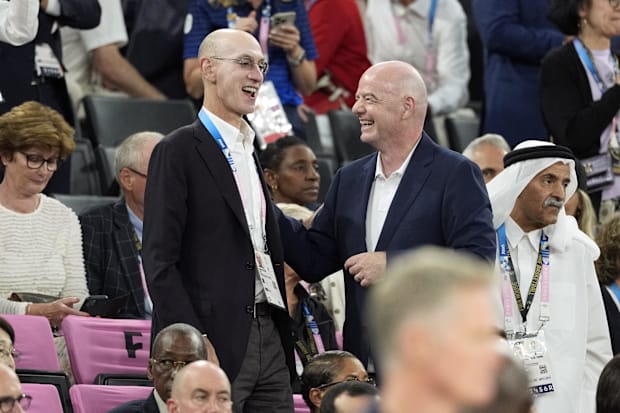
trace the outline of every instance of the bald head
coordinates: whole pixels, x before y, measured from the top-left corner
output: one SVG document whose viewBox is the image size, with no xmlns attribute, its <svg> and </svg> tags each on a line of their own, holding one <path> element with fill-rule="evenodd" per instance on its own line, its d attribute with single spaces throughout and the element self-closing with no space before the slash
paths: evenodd
<svg viewBox="0 0 620 413">
<path fill-rule="evenodd" d="M 224 51 L 234 49 L 234 45 L 240 41 L 248 41 L 256 44 L 260 48 L 258 41 L 250 34 L 242 30 L 230 29 L 220 29 L 214 31 L 207 35 L 200 45 L 198 55 L 199 58 L 210 56 L 219 56 L 223 50 Z"/>
<path fill-rule="evenodd" d="M 204 411 L 206 406 L 210 406 L 212 412 L 229 413 L 232 411 L 231 388 L 228 378 L 222 369 L 210 362 L 206 361 L 196 361 L 182 368 L 176 376 L 173 383 L 171 396 L 167 403 L 168 408 L 170 413 L 188 413 Z"/>
<path fill-rule="evenodd" d="M 418 108 L 426 110 L 427 102 L 427 92 L 425 84 L 419 72 L 410 64 L 400 61 L 384 61 L 376 64 L 370 67 L 362 76 L 384 82 L 387 91 L 398 96 L 412 96 L 415 100 Z"/>
</svg>

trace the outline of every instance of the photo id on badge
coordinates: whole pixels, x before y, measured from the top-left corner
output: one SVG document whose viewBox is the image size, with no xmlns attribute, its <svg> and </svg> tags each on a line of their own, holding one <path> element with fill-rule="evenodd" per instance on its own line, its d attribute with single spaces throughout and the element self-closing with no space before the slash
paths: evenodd
<svg viewBox="0 0 620 413">
<path fill-rule="evenodd" d="M 279 308 L 285 309 L 284 305 L 270 257 L 269 255 L 261 252 L 255 251 L 255 259 L 259 275 L 268 303 Z"/>
<path fill-rule="evenodd" d="M 528 375 L 529 381 L 530 389 L 534 395 L 540 395 L 555 391 L 552 379 L 548 354 L 543 332 L 541 331 L 536 334 L 528 335 L 508 340 L 515 356 L 522 361 L 524 367 Z"/>
</svg>

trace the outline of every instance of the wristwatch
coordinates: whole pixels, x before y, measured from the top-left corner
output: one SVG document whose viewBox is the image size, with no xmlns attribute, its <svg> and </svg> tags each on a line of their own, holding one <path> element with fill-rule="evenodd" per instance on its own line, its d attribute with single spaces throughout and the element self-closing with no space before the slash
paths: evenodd
<svg viewBox="0 0 620 413">
<path fill-rule="evenodd" d="M 296 67 L 300 66 L 305 59 L 306 57 L 306 52 L 302 47 L 301 51 L 302 50 L 298 57 L 294 58 L 291 58 L 287 56 L 287 60 L 291 67 Z"/>
</svg>

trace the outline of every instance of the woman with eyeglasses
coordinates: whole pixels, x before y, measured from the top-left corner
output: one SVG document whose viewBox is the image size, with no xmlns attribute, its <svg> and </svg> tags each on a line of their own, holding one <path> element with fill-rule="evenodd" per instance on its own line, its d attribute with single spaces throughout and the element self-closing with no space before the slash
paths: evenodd
<svg viewBox="0 0 620 413">
<path fill-rule="evenodd" d="M 332 351 L 327 351 L 312 358 L 309 363 L 305 366 L 301 379 L 301 393 L 305 402 L 310 409 L 311 413 L 319 413 L 322 399 L 328 389 L 337 384 L 348 381 L 359 381 L 368 383 L 374 385 L 374 380 L 370 378 L 366 370 L 357 357 L 346 351 L 334 350 Z"/>
<path fill-rule="evenodd" d="M 0 158 L 5 177 L 0 184 L 0 313 L 39 315 L 47 317 L 52 327 L 60 327 L 62 320 L 69 314 L 85 316 L 89 314 L 74 309 L 88 294 L 82 253 L 81 232 L 78 220 L 72 210 L 42 192 L 60 164 L 74 150 L 73 130 L 58 112 L 37 102 L 29 101 L 0 116 Z M 9 300 L 14 293 L 38 293 L 58 298 L 50 302 L 42 303 Z"/>
<path fill-rule="evenodd" d="M 14 348 L 15 337 L 15 333 L 13 328 L 11 324 L 4 318 L 0 316 L 0 364 L 4 364 L 14 370 L 16 368 L 15 361 L 17 357 L 17 354 Z"/>
<path fill-rule="evenodd" d="M 567 35 L 575 36 L 561 47 L 550 52 L 543 61 L 540 80 L 541 106 L 546 125 L 555 143 L 569 147 L 584 165 L 595 165 L 589 173 L 588 190 L 600 218 L 613 214 L 620 199 L 620 129 L 618 124 L 620 105 L 620 68 L 618 56 L 611 48 L 611 38 L 620 35 L 620 0 L 552 0 L 548 17 Z M 610 179 L 593 187 L 593 178 L 598 171 L 602 177 L 608 171 Z"/>
</svg>

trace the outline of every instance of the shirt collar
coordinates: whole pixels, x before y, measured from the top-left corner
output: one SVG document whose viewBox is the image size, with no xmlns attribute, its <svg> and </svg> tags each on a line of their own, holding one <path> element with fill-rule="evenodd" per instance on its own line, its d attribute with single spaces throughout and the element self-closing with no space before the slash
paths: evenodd
<svg viewBox="0 0 620 413">
<path fill-rule="evenodd" d="M 418 142 L 412 149 L 405 160 L 399 168 L 390 175 L 390 177 L 393 176 L 402 177 L 406 170 L 413 154 L 419 143 L 419 139 Z M 378 152 L 376 161 L 376 165 L 374 177 L 376 180 L 379 176 L 384 179 L 390 179 L 385 177 L 382 166 L 381 159 L 381 154 L 382 153 Z"/>
<path fill-rule="evenodd" d="M 534 251 L 538 251 L 540 245 L 541 229 L 535 230 L 525 233 L 517 223 L 509 216 L 505 224 L 506 234 L 509 243 L 512 248 L 516 248 L 520 242 L 523 237 L 527 238 L 529 243 L 534 250 Z"/>
<path fill-rule="evenodd" d="M 393 8 L 395 13 L 397 17 L 402 17 L 406 14 L 410 12 L 421 17 L 425 19 L 428 17 L 430 6 L 429 0 L 416 0 L 407 6 L 405 6 L 398 0 L 392 0 Z"/>
<path fill-rule="evenodd" d="M 159 396 L 158 392 L 154 388 L 153 392 L 154 396 L 158 409 L 160 413 L 167 413 L 167 406 L 165 401 Z"/>
<path fill-rule="evenodd" d="M 132 209 L 126 203 L 127 212 L 128 210 L 129 219 L 135 230 L 140 242 L 142 242 L 143 225 L 143 221 L 139 219 Z"/>
<path fill-rule="evenodd" d="M 241 119 L 241 130 L 235 127 L 203 107 L 203 108 L 221 135 L 229 149 L 232 150 L 241 147 L 246 151 L 252 152 L 255 137 L 255 133 L 245 120 Z"/>
</svg>

